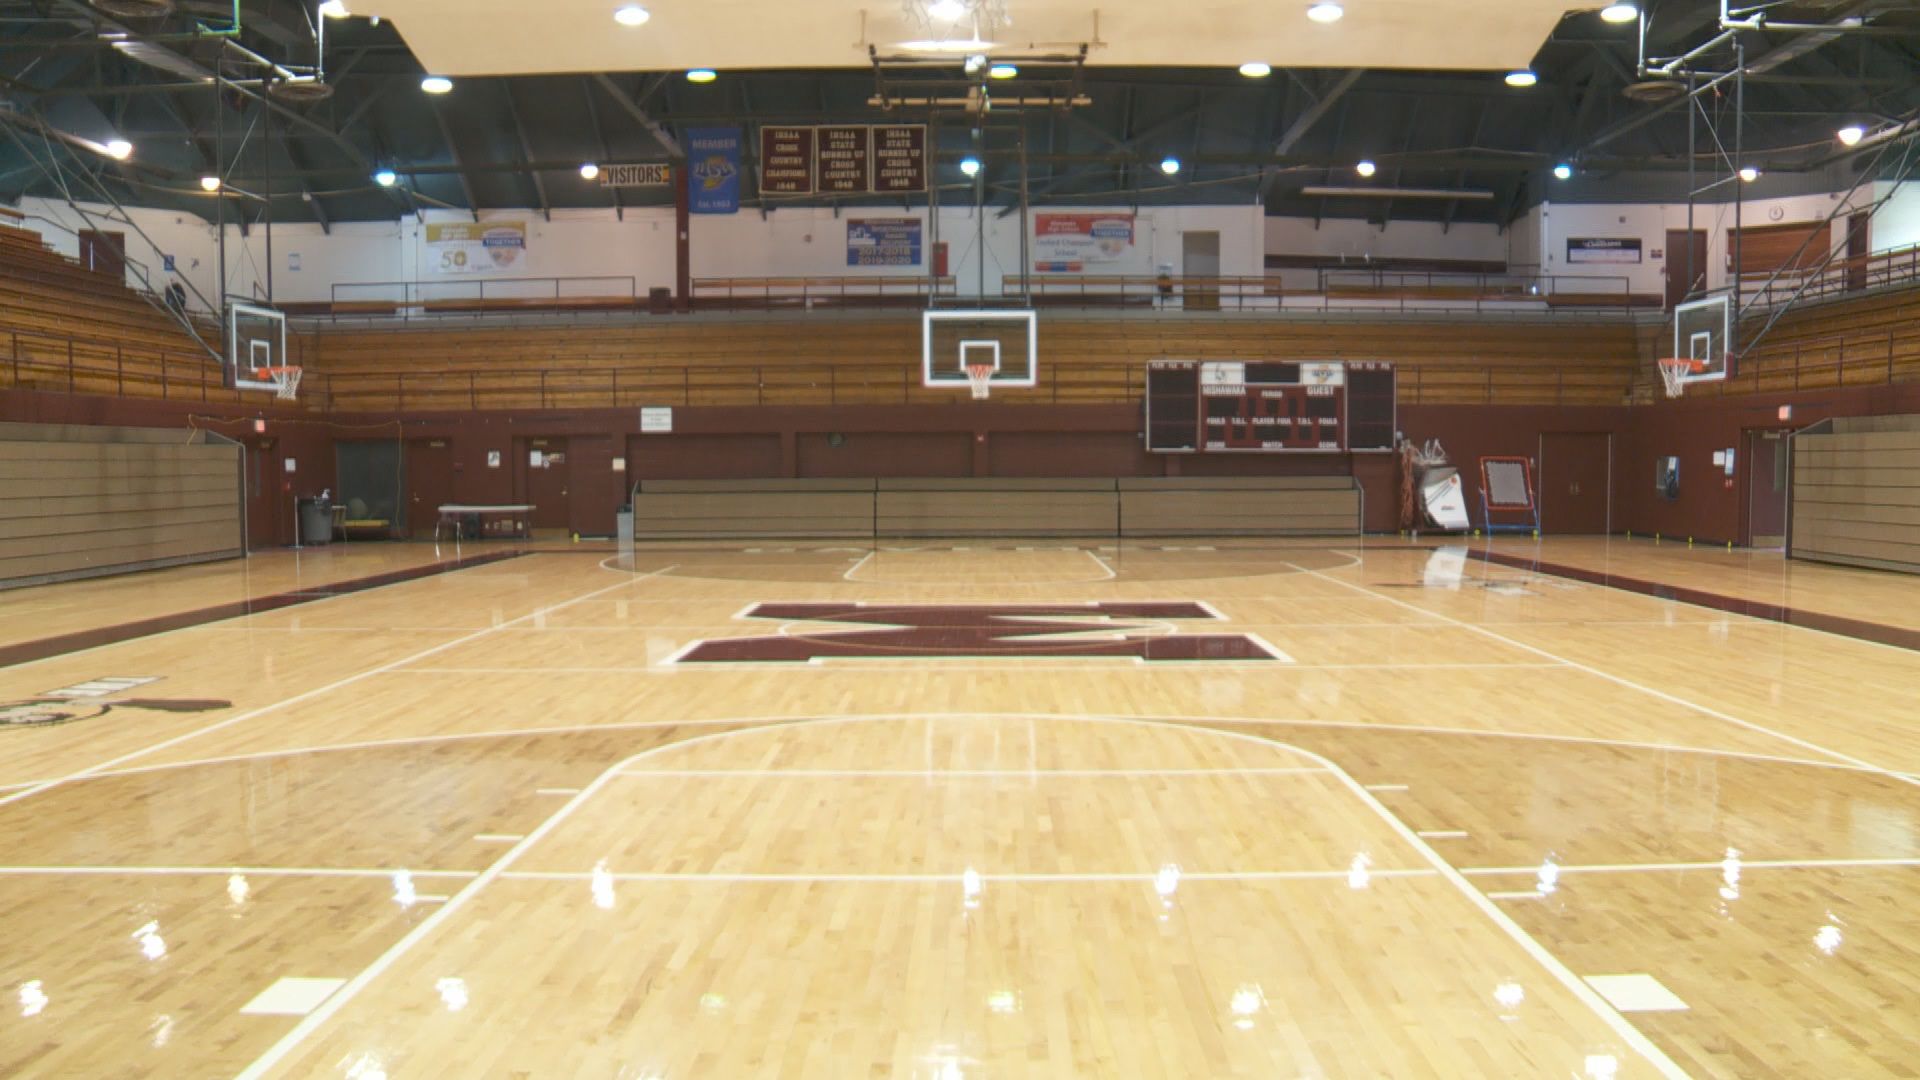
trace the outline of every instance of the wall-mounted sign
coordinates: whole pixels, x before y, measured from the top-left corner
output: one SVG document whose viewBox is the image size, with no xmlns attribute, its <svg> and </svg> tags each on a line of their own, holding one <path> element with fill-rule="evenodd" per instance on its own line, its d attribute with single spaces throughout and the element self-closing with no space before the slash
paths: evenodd
<svg viewBox="0 0 1920 1080">
<path fill-rule="evenodd" d="M 760 191 L 772 195 L 907 193 L 927 190 L 926 135 L 925 125 L 840 125 L 815 127 L 769 126 L 760 129 Z"/>
<path fill-rule="evenodd" d="M 524 222 L 431 223 L 426 226 L 425 241 L 428 251 L 428 266 L 433 271 L 446 274 L 504 271 L 514 267 L 527 251 L 527 228 Z"/>
<path fill-rule="evenodd" d="M 500 468 L 502 463 L 502 456 L 500 451 L 496 450 L 490 450 L 486 452 L 486 464 L 488 468 Z"/>
<path fill-rule="evenodd" d="M 1642 260 L 1642 241 L 1638 238 L 1569 238 L 1567 242 L 1567 263 L 1572 264 L 1640 264 Z"/>
<path fill-rule="evenodd" d="M 672 180 L 672 170 L 669 164 L 620 164 L 601 166 L 599 174 L 599 184 L 604 188 L 627 187 L 656 187 L 669 185 Z"/>
<path fill-rule="evenodd" d="M 916 218 L 870 218 L 866 219 L 847 219 L 847 267 L 889 267 L 920 266 L 922 256 L 922 222 Z"/>
<path fill-rule="evenodd" d="M 642 433 L 671 433 L 673 429 L 673 409 L 669 407 L 643 407 L 640 411 L 640 429 Z"/>
<path fill-rule="evenodd" d="M 1039 213 L 1034 215 L 1033 267 L 1038 272 L 1083 273 L 1088 264 L 1119 262 L 1129 257 L 1133 250 L 1135 219 L 1132 213 Z"/>
</svg>

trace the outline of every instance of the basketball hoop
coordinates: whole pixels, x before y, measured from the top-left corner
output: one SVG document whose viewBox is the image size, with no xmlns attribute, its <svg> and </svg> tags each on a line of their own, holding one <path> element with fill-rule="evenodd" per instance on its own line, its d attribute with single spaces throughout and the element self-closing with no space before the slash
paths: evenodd
<svg viewBox="0 0 1920 1080">
<path fill-rule="evenodd" d="M 987 400 L 990 395 L 990 383 L 994 368 L 991 364 L 968 364 L 965 368 L 973 400 Z"/>
<path fill-rule="evenodd" d="M 1682 396 L 1688 377 L 1699 373 L 1705 369 L 1705 361 L 1686 358 L 1662 358 L 1657 363 L 1666 394 L 1670 399 Z"/>
<path fill-rule="evenodd" d="M 297 400 L 298 390 L 303 374 L 303 368 L 296 366 L 289 367 L 270 367 L 252 369 L 251 376 L 254 380 L 273 384 L 277 400 Z"/>
</svg>

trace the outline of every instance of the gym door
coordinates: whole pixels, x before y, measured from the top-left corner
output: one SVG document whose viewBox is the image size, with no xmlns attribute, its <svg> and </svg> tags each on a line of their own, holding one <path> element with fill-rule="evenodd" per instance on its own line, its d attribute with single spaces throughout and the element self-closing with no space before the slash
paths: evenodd
<svg viewBox="0 0 1920 1080">
<path fill-rule="evenodd" d="M 407 508 L 406 527 L 410 536 L 417 539 L 433 537 L 439 517 L 439 507 L 454 502 L 452 460 L 451 450 L 445 439 L 409 441 L 406 446 Z"/>
<path fill-rule="evenodd" d="M 1568 535 L 1610 533 L 1610 493 L 1611 435 L 1606 433 L 1546 433 L 1541 437 L 1540 476 L 1541 525 L 1543 534 Z"/>
<path fill-rule="evenodd" d="M 533 528 L 566 532 L 572 528 L 572 520 L 568 445 L 566 438 L 548 438 L 520 439 L 519 465 L 524 479 L 521 489 L 524 493 L 524 501 L 535 505 L 531 518 Z"/>
<path fill-rule="evenodd" d="M 1788 433 L 1784 431 L 1750 430 L 1746 434 L 1746 470 L 1749 486 L 1748 545 L 1758 548 L 1777 548 L 1785 546 L 1787 523 L 1787 497 Z"/>
</svg>

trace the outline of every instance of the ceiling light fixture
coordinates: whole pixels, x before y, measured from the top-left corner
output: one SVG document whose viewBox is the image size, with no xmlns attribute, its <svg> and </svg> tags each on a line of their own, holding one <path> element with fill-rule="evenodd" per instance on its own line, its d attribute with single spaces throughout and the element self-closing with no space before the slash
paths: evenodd
<svg viewBox="0 0 1920 1080">
<path fill-rule="evenodd" d="M 1738 174 L 1742 182 L 1751 183 L 1757 180 L 1760 176 L 1761 172 L 1758 168 L 1751 166 L 1746 166 L 1739 170 Z"/>
<path fill-rule="evenodd" d="M 1355 168 L 1358 175 L 1364 178 L 1369 178 L 1375 175 L 1377 168 L 1373 161 L 1364 159 L 1357 163 Z"/>
<path fill-rule="evenodd" d="M 1272 70 L 1270 65 L 1264 62 L 1252 61 L 1241 64 L 1238 70 L 1242 76 L 1255 79 L 1268 77 Z"/>
<path fill-rule="evenodd" d="M 1518 88 L 1527 88 L 1536 85 L 1538 81 L 1538 75 L 1530 69 L 1520 69 L 1508 73 L 1505 77 L 1505 82 L 1508 86 Z"/>
<path fill-rule="evenodd" d="M 971 157 L 966 157 L 960 163 L 960 168 L 964 175 L 971 177 L 977 176 L 981 169 L 981 163 L 977 158 Z"/>
<path fill-rule="evenodd" d="M 133 145 L 127 140 L 117 138 L 106 142 L 104 149 L 106 155 L 116 160 L 126 160 L 132 153 Z"/>
<path fill-rule="evenodd" d="M 350 17 L 351 13 L 343 0 L 325 0 L 319 6 L 318 10 L 320 15 L 327 18 L 337 19 Z"/>
<path fill-rule="evenodd" d="M 199 183 L 202 190 L 211 193 L 219 191 L 222 186 L 222 181 L 218 176 L 209 175 L 200 177 Z"/>
<path fill-rule="evenodd" d="M 1307 17 L 1313 21 L 1324 24 L 1330 24 L 1338 21 L 1344 16 L 1344 10 L 1341 4 L 1333 0 L 1320 0 L 1307 8 Z"/>
<path fill-rule="evenodd" d="M 397 181 L 397 175 L 392 169 L 382 169 L 375 173 L 373 177 L 377 184 L 383 187 L 392 187 Z"/>
<path fill-rule="evenodd" d="M 1610 4 L 1601 10 L 1600 17 L 1606 22 L 1616 24 L 1632 22 L 1638 19 L 1640 14 L 1638 7 L 1634 3 L 1620 2 Z"/>
<path fill-rule="evenodd" d="M 1164 174 L 1170 176 L 1178 174 L 1182 166 L 1180 161 L 1176 158 L 1170 156 L 1162 160 L 1159 167 Z"/>
<path fill-rule="evenodd" d="M 586 163 L 581 166 L 579 171 L 582 178 L 591 181 L 597 179 L 600 174 L 600 169 L 598 165 L 594 163 Z"/>
<path fill-rule="evenodd" d="M 1012 64 L 1001 63 L 992 65 L 988 71 L 990 77 L 997 80 L 1003 80 L 1015 78 L 1018 74 L 1018 67 Z"/>
<path fill-rule="evenodd" d="M 1570 164 L 1562 163 L 1556 165 L 1553 169 L 1553 174 L 1556 179 L 1561 180 L 1567 180 L 1572 178 L 1574 172 L 1573 168 Z"/>
<path fill-rule="evenodd" d="M 717 74 L 713 69 L 698 68 L 689 70 L 686 75 L 687 81 L 698 84 L 705 84 L 714 82 L 717 78 Z"/>
<path fill-rule="evenodd" d="M 960 0 L 933 0 L 925 5 L 925 13 L 929 18 L 944 22 L 956 22 L 965 16 L 968 7 Z"/>
<path fill-rule="evenodd" d="M 637 27 L 646 24 L 651 18 L 650 12 L 644 7 L 634 4 L 630 4 L 619 8 L 614 12 L 614 20 L 622 26 L 631 27 Z"/>
<path fill-rule="evenodd" d="M 1844 145 L 1850 147 L 1857 145 L 1865 137 L 1865 130 L 1861 125 L 1851 124 L 1838 129 L 1837 139 Z"/>
<path fill-rule="evenodd" d="M 437 95 L 449 93 L 453 87 L 453 81 L 447 77 L 429 75 L 423 78 L 420 84 L 422 90 L 427 93 Z"/>
</svg>

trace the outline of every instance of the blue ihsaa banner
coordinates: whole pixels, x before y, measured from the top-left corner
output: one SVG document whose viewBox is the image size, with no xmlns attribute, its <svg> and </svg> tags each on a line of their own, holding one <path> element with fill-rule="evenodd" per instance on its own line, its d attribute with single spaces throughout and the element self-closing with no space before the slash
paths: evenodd
<svg viewBox="0 0 1920 1080">
<path fill-rule="evenodd" d="M 741 130 L 737 128 L 688 129 L 687 173 L 690 211 L 697 214 L 733 214 L 740 209 L 741 145 Z"/>
</svg>

